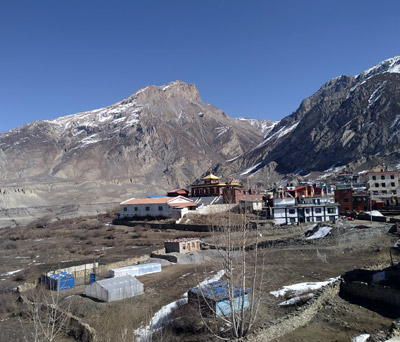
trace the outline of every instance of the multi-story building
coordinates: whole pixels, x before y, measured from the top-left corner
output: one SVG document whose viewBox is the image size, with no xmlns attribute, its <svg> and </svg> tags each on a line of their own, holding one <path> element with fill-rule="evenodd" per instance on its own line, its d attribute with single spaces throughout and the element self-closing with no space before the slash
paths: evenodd
<svg viewBox="0 0 400 342">
<path fill-rule="evenodd" d="M 272 210 L 275 223 L 280 224 L 294 224 L 306 222 L 321 222 L 326 221 L 335 222 L 339 215 L 339 204 L 335 203 L 332 197 L 326 196 L 319 196 L 321 197 L 295 198 L 277 198 L 273 200 L 273 205 Z"/>
<path fill-rule="evenodd" d="M 365 190 L 358 190 L 353 188 L 349 185 L 337 185 L 335 192 L 335 200 L 340 206 L 340 214 L 348 214 L 354 212 L 366 211 L 371 209 L 373 204 L 375 209 L 375 201 L 371 202 L 370 201 L 369 193 Z"/>
<path fill-rule="evenodd" d="M 370 193 L 372 200 L 379 201 L 383 202 L 385 206 L 399 205 L 399 179 L 400 173 L 397 171 L 386 171 L 382 166 L 377 166 L 370 171 L 365 174 L 366 177 L 368 177 L 368 189 Z"/>
</svg>

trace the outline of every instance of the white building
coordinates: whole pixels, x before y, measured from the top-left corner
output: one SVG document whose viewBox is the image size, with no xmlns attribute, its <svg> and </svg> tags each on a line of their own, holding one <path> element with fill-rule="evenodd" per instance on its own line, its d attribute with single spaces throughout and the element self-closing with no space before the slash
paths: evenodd
<svg viewBox="0 0 400 342">
<path fill-rule="evenodd" d="M 194 209 L 198 206 L 194 201 L 182 196 L 175 197 L 167 197 L 145 198 L 133 198 L 121 203 L 120 204 L 120 218 L 144 217 L 148 216 L 153 217 L 180 217 L 182 209 Z"/>
<path fill-rule="evenodd" d="M 396 171 L 388 171 L 383 169 L 385 168 L 378 166 L 365 174 L 368 178 L 368 187 L 372 200 L 378 201 L 382 201 L 386 206 L 395 205 L 399 205 L 399 180 L 400 172 Z"/>
<path fill-rule="evenodd" d="M 326 196 L 320 197 L 298 198 L 290 198 L 274 199 L 274 205 L 272 208 L 274 220 L 276 224 L 294 224 L 306 222 L 319 222 L 328 221 L 335 222 L 339 215 L 339 209 L 338 211 L 339 204 L 335 203 L 333 198 Z"/>
</svg>

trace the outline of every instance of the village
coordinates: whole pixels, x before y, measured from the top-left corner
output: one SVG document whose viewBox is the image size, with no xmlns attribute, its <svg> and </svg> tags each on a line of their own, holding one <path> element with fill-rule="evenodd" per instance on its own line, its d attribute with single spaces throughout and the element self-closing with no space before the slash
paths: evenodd
<svg viewBox="0 0 400 342">
<path fill-rule="evenodd" d="M 62 294 L 58 300 L 66 302 L 75 298 L 74 309 L 67 310 L 68 323 L 61 332 L 66 340 L 70 338 L 80 341 L 104 341 L 113 339 L 104 332 L 104 324 L 112 316 L 119 317 L 118 329 L 131 328 L 120 340 L 200 340 L 213 337 L 205 327 L 214 329 L 213 333 L 228 337 L 234 328 L 232 321 L 226 318 L 238 313 L 249 311 L 256 292 L 260 312 L 251 324 L 253 328 L 247 338 L 254 340 L 300 341 L 294 331 L 308 334 L 300 329 L 323 330 L 327 334 L 334 334 L 321 316 L 328 314 L 320 308 L 328 302 L 344 310 L 355 310 L 351 303 L 362 304 L 364 312 L 356 314 L 365 317 L 372 312 L 376 325 L 367 324 L 362 329 L 354 317 L 340 329 L 340 341 L 363 335 L 388 341 L 400 331 L 391 324 L 400 306 L 397 264 L 400 260 L 397 249 L 399 216 L 398 197 L 400 173 L 378 166 L 362 174 L 340 173 L 334 184 L 307 182 L 280 184 L 266 191 L 247 190 L 235 179 L 225 182 L 211 172 L 188 189 L 169 190 L 165 196 L 151 195 L 144 198 L 130 198 L 121 202 L 115 216 L 110 215 L 101 220 L 97 217 L 97 230 L 116 232 L 113 239 L 125 241 L 132 232 L 153 232 L 145 239 L 154 243 L 140 246 L 131 243 L 118 253 L 121 242 L 86 252 L 85 257 L 74 251 L 74 259 L 67 262 L 38 263 L 39 255 L 30 263 L 42 271 L 39 278 L 36 270 L 30 277 L 20 277 L 16 293 L 27 306 L 34 305 L 33 295 L 39 285 L 47 293 Z M 254 260 L 247 265 L 259 270 L 242 278 L 236 276 L 233 284 L 227 275 L 231 269 L 225 267 L 222 259 L 227 255 L 226 251 L 232 251 L 231 260 L 241 259 L 241 255 L 259 252 L 267 261 Z M 12 278 L 18 279 L 19 270 L 0 270 L 5 284 Z M 245 243 L 235 235 L 227 235 L 227 225 L 236 233 L 246 232 L 248 239 Z M 0 325 L 5 325 L 12 318 L 4 318 Z M 13 262 L 25 262 L 16 255 Z M 15 264 L 15 268 L 24 268 L 28 266 Z M 129 318 L 120 318 L 128 311 Z M 36 243 L 43 243 L 42 238 L 37 238 Z M 226 238 L 234 242 L 227 245 Z M 235 271 L 243 265 L 237 263 Z M 371 298 L 371 285 L 375 294 Z"/>
</svg>

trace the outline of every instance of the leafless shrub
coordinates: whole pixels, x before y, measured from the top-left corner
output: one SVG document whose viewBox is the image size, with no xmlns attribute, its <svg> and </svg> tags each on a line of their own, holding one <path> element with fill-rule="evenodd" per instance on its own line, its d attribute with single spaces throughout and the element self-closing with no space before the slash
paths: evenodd
<svg viewBox="0 0 400 342">
<path fill-rule="evenodd" d="M 0 314 L 7 314 L 14 313 L 18 310 L 17 298 L 16 294 L 11 292 L 1 292 L 0 295 Z"/>
</svg>

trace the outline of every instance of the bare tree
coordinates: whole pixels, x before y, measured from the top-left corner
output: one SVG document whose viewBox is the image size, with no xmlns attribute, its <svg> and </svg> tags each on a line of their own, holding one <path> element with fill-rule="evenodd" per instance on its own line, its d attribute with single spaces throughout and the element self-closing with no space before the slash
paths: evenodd
<svg viewBox="0 0 400 342">
<path fill-rule="evenodd" d="M 66 300 L 61 303 L 61 295 L 59 291 L 52 291 L 46 290 L 43 286 L 39 286 L 38 288 L 32 291 L 25 300 L 27 307 L 26 313 L 32 324 L 32 329 L 24 333 L 24 339 L 28 342 L 51 342 L 56 341 L 59 336 L 62 332 L 67 332 L 70 319 L 71 300 Z"/>
<path fill-rule="evenodd" d="M 199 288 L 198 304 L 203 313 L 205 326 L 218 338 L 228 340 L 245 336 L 250 332 L 256 320 L 260 302 L 263 284 L 264 258 L 259 247 L 259 239 L 261 235 L 257 224 L 251 222 L 246 214 L 239 215 L 229 214 L 214 221 L 213 228 L 213 244 L 216 250 L 217 257 L 214 262 L 219 262 L 224 273 L 223 283 L 225 300 L 223 304 L 219 303 L 218 296 L 210 302 L 210 284 Z M 213 324 L 209 324 L 209 316 L 213 316 Z M 228 304 L 228 310 L 226 306 L 226 300 Z M 207 306 L 206 311 L 203 306 Z"/>
</svg>

